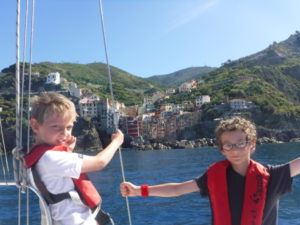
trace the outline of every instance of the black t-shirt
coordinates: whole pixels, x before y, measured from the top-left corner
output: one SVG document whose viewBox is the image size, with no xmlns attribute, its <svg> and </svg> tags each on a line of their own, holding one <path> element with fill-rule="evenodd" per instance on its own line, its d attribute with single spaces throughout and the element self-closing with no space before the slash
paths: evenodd
<svg viewBox="0 0 300 225">
<path fill-rule="evenodd" d="M 262 225 L 276 225 L 277 223 L 278 211 L 279 199 L 282 195 L 292 191 L 292 179 L 290 176 L 290 167 L 288 163 L 283 165 L 275 165 L 277 166 L 267 165 L 266 167 L 270 175 L 265 206 L 264 213 L 263 221 Z M 245 177 L 237 173 L 236 173 L 230 165 L 227 169 L 227 181 L 229 198 L 230 210 L 231 208 L 232 225 L 240 225 L 242 210 L 244 194 Z M 209 196 L 209 192 L 207 184 L 207 175 L 206 173 L 201 176 L 195 179 L 201 191 L 200 190 L 201 195 L 205 197 Z"/>
</svg>

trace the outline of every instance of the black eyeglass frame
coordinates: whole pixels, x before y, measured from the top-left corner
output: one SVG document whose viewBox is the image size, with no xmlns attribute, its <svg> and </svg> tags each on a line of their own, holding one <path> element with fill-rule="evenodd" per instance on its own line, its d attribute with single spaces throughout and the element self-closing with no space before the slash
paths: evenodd
<svg viewBox="0 0 300 225">
<path fill-rule="evenodd" d="M 232 151 L 234 149 L 241 150 L 245 150 L 245 149 L 250 142 L 251 141 L 245 141 L 247 140 L 243 141 L 242 141 L 238 143 L 233 144 L 223 144 L 222 146 L 222 150 L 226 151 L 229 152 L 227 151 Z M 224 148 L 224 146 L 225 146 L 227 145 L 227 147 Z"/>
</svg>

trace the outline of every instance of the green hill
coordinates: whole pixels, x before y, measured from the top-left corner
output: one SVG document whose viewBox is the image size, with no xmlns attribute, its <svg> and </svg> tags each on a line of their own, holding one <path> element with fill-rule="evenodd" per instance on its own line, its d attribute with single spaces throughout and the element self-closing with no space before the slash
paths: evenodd
<svg viewBox="0 0 300 225">
<path fill-rule="evenodd" d="M 50 72 L 59 72 L 63 81 L 60 85 L 56 86 L 58 90 L 62 90 L 66 89 L 67 82 L 75 82 L 79 88 L 87 88 L 93 93 L 97 94 L 101 97 L 110 97 L 109 82 L 106 64 L 100 63 L 83 64 L 65 63 L 56 63 L 45 62 L 41 63 L 32 64 L 32 73 L 39 73 L 39 76 L 32 74 L 31 87 L 32 92 L 42 91 L 48 87 L 45 85 L 46 77 Z M 143 103 L 144 93 L 150 93 L 157 90 L 160 90 L 163 86 L 152 81 L 137 77 L 115 67 L 111 67 L 112 85 L 115 99 L 128 105 L 126 106 L 139 104 Z M 11 65 L 11 66 L 2 70 L 0 74 L 0 105 L 3 109 L 0 114 L 5 135 L 6 143 L 8 149 L 12 149 L 15 144 L 15 107 L 16 103 L 15 96 L 15 65 Z M 81 139 L 87 138 L 92 131 L 87 130 L 89 126 L 86 121 L 86 125 L 82 127 L 78 130 Z M 27 96 L 25 96 L 25 103 L 23 127 L 25 129 L 28 123 L 26 120 L 27 104 Z M 25 92 L 27 95 L 28 85 L 28 76 L 25 76 Z M 24 143 L 27 141 L 23 137 Z M 28 63 L 26 67 L 28 69 Z"/>
<path fill-rule="evenodd" d="M 300 117 L 300 34 L 297 32 L 281 43 L 274 43 L 264 50 L 252 55 L 240 59 L 235 61 L 228 61 L 221 67 L 203 76 L 204 84 L 199 86 L 196 90 L 189 94 L 175 96 L 168 101 L 178 102 L 178 99 L 182 100 L 193 99 L 199 95 L 210 95 L 212 102 L 207 107 L 211 109 L 215 106 L 226 102 L 231 99 L 240 98 L 253 102 L 258 109 L 252 113 L 252 117 L 257 117 L 261 114 L 263 114 L 261 123 L 269 123 L 274 125 L 280 123 L 278 126 L 284 126 L 285 120 L 294 121 L 299 121 Z M 218 116 L 216 113 L 214 116 Z"/>
<path fill-rule="evenodd" d="M 109 85 L 107 68 L 106 64 L 100 63 L 83 64 L 65 63 L 57 63 L 43 62 L 43 63 L 32 64 L 32 72 L 40 72 L 40 78 L 32 76 L 32 85 L 33 91 L 37 91 L 43 84 L 47 75 L 51 72 L 59 72 L 62 78 L 77 83 L 78 87 L 90 89 L 93 93 L 97 94 L 101 97 L 110 97 Z M 142 104 L 144 93 L 162 89 L 163 85 L 135 76 L 115 67 L 111 67 L 111 73 L 113 90 L 115 99 L 128 105 Z M 7 75 L 0 76 L 0 91 L 7 91 L 7 87 L 12 87 L 12 85 L 8 85 L 8 83 L 13 83 L 14 69 L 14 64 L 8 68 L 3 69 L 2 72 Z"/>
<path fill-rule="evenodd" d="M 205 67 L 207 66 L 203 67 L 192 67 L 180 70 L 173 73 L 168 74 L 164 75 L 158 75 L 149 77 L 148 79 L 152 81 L 155 81 L 164 85 L 171 87 L 177 87 L 181 84 L 187 81 L 189 81 L 195 79 L 200 79 L 201 77 L 209 72 L 213 71 L 216 68 L 210 67 Z"/>
</svg>

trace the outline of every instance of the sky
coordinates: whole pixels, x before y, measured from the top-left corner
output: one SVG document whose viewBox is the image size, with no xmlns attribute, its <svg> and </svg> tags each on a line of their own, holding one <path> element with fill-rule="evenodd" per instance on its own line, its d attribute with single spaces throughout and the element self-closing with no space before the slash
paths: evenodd
<svg viewBox="0 0 300 225">
<path fill-rule="evenodd" d="M 300 0 L 294 0 L 136 0 L 102 0 L 106 42 L 109 64 L 139 77 L 145 77 L 168 74 L 186 68 L 204 66 L 219 67 L 228 60 L 235 60 L 253 54 L 266 48 L 275 41 L 279 42 L 286 39 L 300 29 Z M 86 64 L 96 62 L 106 63 L 104 43 L 101 26 L 98 0 L 35 0 L 35 14 L 31 57 L 34 64 L 45 61 L 59 63 L 65 62 Z M 0 7 L 0 70 L 11 65 L 16 62 L 16 1 L 10 0 L 1 0 Z M 26 1 L 21 0 L 21 26 L 20 61 L 24 58 L 29 62 L 30 31 L 27 36 L 27 52 L 23 54 Z M 29 32 L 31 29 L 31 19 L 29 19 Z"/>
</svg>

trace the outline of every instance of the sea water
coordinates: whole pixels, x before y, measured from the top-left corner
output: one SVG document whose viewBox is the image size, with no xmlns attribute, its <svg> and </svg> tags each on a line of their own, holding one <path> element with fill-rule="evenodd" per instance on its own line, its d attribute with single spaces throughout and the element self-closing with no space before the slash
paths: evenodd
<svg viewBox="0 0 300 225">
<path fill-rule="evenodd" d="M 126 150 L 122 150 L 122 155 L 124 166 L 126 180 L 138 185 L 143 184 L 155 184 L 169 182 L 179 182 L 193 179 L 203 173 L 210 164 L 216 161 L 223 159 L 223 157 L 216 148 L 203 148 L 199 149 L 155 150 L 148 151 Z M 129 202 L 132 225 L 207 225 L 211 223 L 211 219 L 209 201 L 207 198 L 201 198 L 199 192 L 196 192 L 179 197 L 169 198 L 150 197 L 146 198 L 140 197 L 128 198 Z M 117 152 L 111 163 L 102 171 L 90 173 L 90 177 L 93 181 L 102 195 L 103 201 L 103 210 L 110 213 L 116 225 L 124 225 L 129 224 L 128 219 L 128 212 L 125 199 L 120 196 L 119 185 L 122 181 L 119 155 Z M 300 143 L 285 143 L 281 144 L 267 144 L 258 146 L 256 152 L 253 156 L 254 159 L 264 164 L 282 164 L 300 156 Z M 282 197 L 280 202 L 279 221 L 279 225 L 300 225 L 300 175 L 294 178 L 292 193 Z M 18 189 L 13 186 L 0 186 L 0 225 L 14 225 L 18 224 Z M 29 193 L 29 225 L 39 224 L 40 218 L 37 198 L 33 193 Z M 21 224 L 26 225 L 26 194 L 20 194 L 22 199 L 21 204 Z"/>
</svg>

